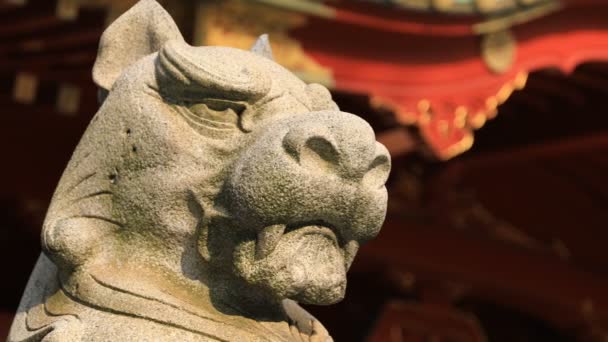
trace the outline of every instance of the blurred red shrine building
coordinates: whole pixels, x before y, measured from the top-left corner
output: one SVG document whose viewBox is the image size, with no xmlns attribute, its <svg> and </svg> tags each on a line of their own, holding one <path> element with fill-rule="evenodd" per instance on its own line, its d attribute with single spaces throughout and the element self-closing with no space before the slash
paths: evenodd
<svg viewBox="0 0 608 342">
<path fill-rule="evenodd" d="M 224 45 L 248 49 L 259 34 L 269 33 L 275 59 L 307 81 L 326 84 L 343 110 L 359 114 L 370 122 L 393 156 L 393 172 L 388 185 L 390 197 L 386 224 L 378 238 L 363 247 L 351 273 L 347 298 L 336 306 L 309 309 L 325 323 L 337 341 L 604 341 L 608 340 L 608 229 L 608 181 L 608 3 L 603 0 L 236 0 L 213 1 L 177 0 L 161 2 L 173 16 L 189 41 L 198 45 Z M 133 4 L 135 0 L 0 0 L 0 151 L 3 161 L 0 195 L 0 222 L 4 228 L 0 255 L 6 264 L 0 289 L 0 335 L 6 333 L 39 248 L 38 235 L 51 194 L 76 143 L 97 107 L 96 92 L 90 74 L 100 36 L 105 26 Z"/>
</svg>

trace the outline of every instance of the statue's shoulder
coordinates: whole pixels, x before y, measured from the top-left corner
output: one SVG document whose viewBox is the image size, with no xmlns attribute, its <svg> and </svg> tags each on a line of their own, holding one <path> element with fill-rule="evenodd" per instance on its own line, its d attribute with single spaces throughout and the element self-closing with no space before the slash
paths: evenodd
<svg viewBox="0 0 608 342">
<path fill-rule="evenodd" d="M 64 289 L 60 284 L 57 267 L 45 254 L 41 254 L 32 274 L 16 315 L 7 342 L 25 342 L 42 341 L 46 342 L 107 341 L 157 341 L 161 335 L 164 341 L 230 341 L 232 335 L 246 336 L 246 332 L 227 327 L 221 322 L 211 322 L 195 317 L 151 297 L 140 294 L 129 293 L 118 288 L 110 289 L 94 281 L 80 281 L 81 291 L 87 293 L 101 293 L 108 301 L 96 303 L 95 296 L 85 296 L 78 298 Z M 143 296 L 159 305 L 155 309 L 166 314 L 154 315 L 148 307 L 138 302 Z M 172 315 L 174 320 L 162 319 Z M 91 274 L 83 275 L 93 280 Z M 252 341 L 256 340 L 255 336 L 250 336 Z M 124 310 L 128 306 L 133 310 Z"/>
</svg>

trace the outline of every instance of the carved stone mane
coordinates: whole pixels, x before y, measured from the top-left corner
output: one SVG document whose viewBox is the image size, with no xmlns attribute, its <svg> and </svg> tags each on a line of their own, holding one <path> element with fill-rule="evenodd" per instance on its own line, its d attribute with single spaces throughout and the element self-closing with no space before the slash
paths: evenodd
<svg viewBox="0 0 608 342">
<path fill-rule="evenodd" d="M 273 61 L 267 37 L 262 36 L 250 51 L 221 47 L 191 47 L 184 41 L 171 17 L 153 0 L 142 0 L 109 27 L 102 37 L 93 76 L 100 89 L 101 106 L 78 145 L 58 185 L 44 223 L 42 237 L 43 252 L 31 276 L 10 333 L 9 341 L 323 341 L 331 339 L 321 324 L 296 303 L 331 304 L 344 298 L 346 274 L 361 243 L 376 236 L 385 217 L 387 194 L 384 185 L 390 169 L 390 157 L 365 120 L 339 110 L 326 88 L 317 84 L 306 84 Z"/>
</svg>

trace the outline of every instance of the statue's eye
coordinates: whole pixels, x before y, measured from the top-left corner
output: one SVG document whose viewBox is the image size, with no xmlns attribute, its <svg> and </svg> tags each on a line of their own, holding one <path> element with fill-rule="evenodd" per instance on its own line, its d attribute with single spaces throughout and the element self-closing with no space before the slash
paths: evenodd
<svg viewBox="0 0 608 342">
<path fill-rule="evenodd" d="M 239 116 L 246 108 L 244 104 L 222 100 L 214 99 L 206 99 L 203 101 L 194 103 L 190 102 L 184 104 L 190 113 L 200 119 L 211 121 L 217 123 L 222 123 L 234 125 L 237 125 L 239 120 Z"/>
</svg>

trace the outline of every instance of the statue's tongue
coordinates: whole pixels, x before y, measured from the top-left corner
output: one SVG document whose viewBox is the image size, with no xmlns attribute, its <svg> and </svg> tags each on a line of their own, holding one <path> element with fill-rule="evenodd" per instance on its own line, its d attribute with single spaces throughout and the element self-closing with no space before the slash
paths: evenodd
<svg viewBox="0 0 608 342">
<path fill-rule="evenodd" d="M 325 296 L 333 297 L 338 294 L 332 292 L 342 292 L 344 289 L 346 272 L 344 264 L 344 258 L 341 251 L 330 238 L 319 234 L 307 234 L 299 237 L 300 243 L 292 255 L 292 260 L 287 261 L 290 267 L 295 282 L 302 285 L 301 289 L 305 297 L 327 297 Z"/>
</svg>

